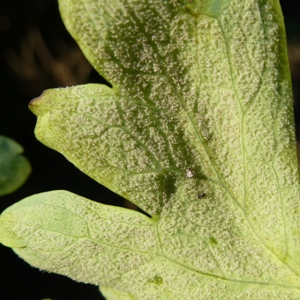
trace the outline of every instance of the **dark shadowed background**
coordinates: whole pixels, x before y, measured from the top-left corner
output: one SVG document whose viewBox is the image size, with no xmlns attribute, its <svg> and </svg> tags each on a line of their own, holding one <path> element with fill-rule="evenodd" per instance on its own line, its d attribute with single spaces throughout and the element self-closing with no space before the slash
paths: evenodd
<svg viewBox="0 0 300 300">
<path fill-rule="evenodd" d="M 103 203 L 116 205 L 129 206 L 126 202 L 82 173 L 70 163 L 60 154 L 46 147 L 36 140 L 33 133 L 36 117 L 28 110 L 28 104 L 31 99 L 40 95 L 44 89 L 62 86 L 67 86 L 89 82 L 104 82 L 84 58 L 81 52 L 65 29 L 60 17 L 56 0 L 0 0 L 0 134 L 13 138 L 24 147 L 26 156 L 30 161 L 33 171 L 28 181 L 16 193 L 0 198 L 0 211 L 23 198 L 33 194 L 51 190 L 64 189 Z M 102 300 L 97 287 L 74 282 L 63 276 L 45 273 L 31 267 L 15 255 L 12 250 L 0 245 L 0 299 L 7 300 L 39 300 L 48 298 L 55 300 Z M 296 1 L 281 0 L 281 4 L 285 18 L 289 47 L 289 55 L 294 87 L 295 111 L 297 127 L 300 122 L 300 14 Z M 300 130 L 298 130 L 298 140 L 300 137 Z"/>
</svg>

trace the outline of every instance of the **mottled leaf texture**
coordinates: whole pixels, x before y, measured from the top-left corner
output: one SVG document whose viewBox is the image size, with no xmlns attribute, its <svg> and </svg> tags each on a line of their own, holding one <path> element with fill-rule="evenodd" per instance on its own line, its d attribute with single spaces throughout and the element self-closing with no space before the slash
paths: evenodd
<svg viewBox="0 0 300 300">
<path fill-rule="evenodd" d="M 22 155 L 23 149 L 18 143 L 11 139 L 7 137 L 0 135 L 0 196 L 2 196 L 13 192 L 21 186 L 26 180 L 31 172 L 31 168 L 29 163 L 27 159 Z"/>
<path fill-rule="evenodd" d="M 65 191 L 55 191 L 32 196 L 7 209 L 1 216 L 1 241 L 35 267 L 66 275 L 79 281 L 97 284 L 107 299 L 138 299 L 143 300 L 164 299 L 244 299 L 262 300 L 269 299 L 300 299 L 299 177 L 297 167 L 290 77 L 287 60 L 285 34 L 279 2 L 275 0 L 68 0 L 60 0 L 60 8 L 65 24 L 97 71 L 111 83 L 112 88 L 97 84 L 92 84 L 47 91 L 31 102 L 31 109 L 38 117 L 36 135 L 44 144 L 60 152 L 81 170 L 95 180 L 136 204 L 152 217 L 126 209 L 102 205 Z"/>
</svg>

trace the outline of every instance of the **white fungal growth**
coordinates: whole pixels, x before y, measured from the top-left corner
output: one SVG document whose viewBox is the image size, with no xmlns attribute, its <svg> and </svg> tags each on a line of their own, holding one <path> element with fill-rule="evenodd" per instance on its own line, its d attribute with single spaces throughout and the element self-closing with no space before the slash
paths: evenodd
<svg viewBox="0 0 300 300">
<path fill-rule="evenodd" d="M 187 169 L 186 172 L 186 176 L 187 178 L 191 178 L 194 177 L 194 172 L 189 169 Z"/>
</svg>

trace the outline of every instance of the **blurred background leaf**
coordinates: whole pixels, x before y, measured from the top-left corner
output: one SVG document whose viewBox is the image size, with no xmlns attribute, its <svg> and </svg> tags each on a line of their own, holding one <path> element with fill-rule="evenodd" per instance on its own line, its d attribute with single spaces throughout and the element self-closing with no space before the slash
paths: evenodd
<svg viewBox="0 0 300 300">
<path fill-rule="evenodd" d="M 22 155 L 24 149 L 18 143 L 11 139 L 4 136 L 0 135 L 0 196 L 12 193 L 17 189 L 24 184 L 31 171 L 30 165 L 27 159 Z"/>
</svg>

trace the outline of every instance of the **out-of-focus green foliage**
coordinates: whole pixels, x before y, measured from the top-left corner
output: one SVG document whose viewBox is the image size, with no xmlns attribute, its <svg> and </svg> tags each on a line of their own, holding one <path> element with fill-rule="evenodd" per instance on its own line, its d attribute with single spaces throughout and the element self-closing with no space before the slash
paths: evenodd
<svg viewBox="0 0 300 300">
<path fill-rule="evenodd" d="M 13 192 L 21 186 L 25 182 L 29 175 L 31 171 L 30 165 L 27 159 L 22 155 L 24 149 L 18 143 L 11 139 L 7 137 L 0 135 L 0 196 L 2 196 Z"/>
</svg>

